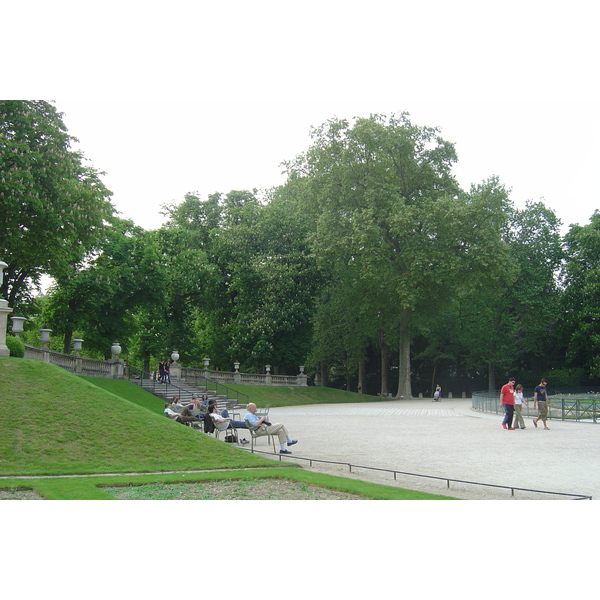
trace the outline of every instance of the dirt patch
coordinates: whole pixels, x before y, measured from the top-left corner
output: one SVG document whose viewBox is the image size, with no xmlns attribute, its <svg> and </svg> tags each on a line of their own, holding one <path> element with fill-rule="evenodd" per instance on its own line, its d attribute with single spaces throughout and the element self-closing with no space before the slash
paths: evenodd
<svg viewBox="0 0 600 600">
<path fill-rule="evenodd" d="M 173 483 L 165 484 L 159 483 L 103 488 L 117 499 L 126 500 L 365 500 L 360 496 L 320 487 L 302 482 L 274 478 L 262 479 L 252 479 L 237 480 L 218 480 L 190 483 Z"/>
<path fill-rule="evenodd" d="M 34 490 L 26 488 L 0 488 L 0 500 L 43 500 L 44 498 Z"/>
</svg>

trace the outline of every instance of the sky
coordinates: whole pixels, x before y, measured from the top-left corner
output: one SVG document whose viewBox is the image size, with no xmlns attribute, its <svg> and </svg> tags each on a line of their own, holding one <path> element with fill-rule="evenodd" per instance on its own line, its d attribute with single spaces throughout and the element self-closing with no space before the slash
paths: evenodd
<svg viewBox="0 0 600 600">
<path fill-rule="evenodd" d="M 266 189 L 284 182 L 282 163 L 309 149 L 311 129 L 334 117 L 347 118 L 408 112 L 414 124 L 439 127 L 441 136 L 455 145 L 459 159 L 453 172 L 465 190 L 495 174 L 511 192 L 511 200 L 521 209 L 527 200 L 544 201 L 565 224 L 586 224 L 600 202 L 595 169 L 600 162 L 597 76 L 599 47 L 593 1 L 410 1 L 398 0 L 293 2 L 251 1 L 194 2 L 29 2 L 5 8 L 12 26 L 0 43 L 15 59 L 4 63 L 0 97 L 52 99 L 90 165 L 106 174 L 101 176 L 122 216 L 149 230 L 163 224 L 162 205 L 182 202 L 186 193 L 208 194 L 239 189 Z"/>
</svg>

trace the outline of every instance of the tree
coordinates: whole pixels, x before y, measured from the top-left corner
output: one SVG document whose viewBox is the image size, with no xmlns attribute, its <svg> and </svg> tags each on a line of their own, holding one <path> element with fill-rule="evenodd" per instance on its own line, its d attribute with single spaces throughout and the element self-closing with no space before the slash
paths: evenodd
<svg viewBox="0 0 600 600">
<path fill-rule="evenodd" d="M 87 349 L 110 357 L 110 345 L 118 340 L 126 353 L 138 325 L 134 317 L 137 309 L 146 308 L 155 313 L 155 321 L 160 323 L 165 291 L 165 270 L 159 248 L 155 241 L 153 232 L 147 232 L 127 220 L 113 218 L 110 225 L 104 229 L 105 239 L 96 255 L 89 257 L 84 267 L 74 268 L 67 274 L 64 270 L 50 289 L 44 317 L 54 332 L 64 334 L 64 352 L 69 352 L 72 333 L 77 330 L 85 340 Z"/>
<path fill-rule="evenodd" d="M 355 273 L 344 281 L 356 280 L 363 293 L 346 295 L 359 303 L 353 313 L 381 315 L 381 319 L 372 317 L 372 336 L 375 340 L 381 328 L 397 332 L 399 343 L 399 372 L 398 397 L 411 397 L 410 343 L 416 327 L 446 299 L 435 290 L 445 286 L 448 292 L 466 287 L 484 273 L 493 276 L 505 266 L 506 251 L 500 239 L 506 196 L 496 180 L 489 181 L 475 194 L 463 194 L 451 174 L 451 168 L 456 159 L 454 147 L 439 136 L 437 129 L 412 125 L 407 114 L 388 118 L 378 115 L 358 120 L 352 125 L 346 120 L 331 120 L 313 132 L 313 146 L 289 166 L 291 177 L 306 178 L 310 183 L 309 201 L 316 228 L 313 240 L 313 250 L 322 269 L 330 275 L 331 285 L 337 285 L 336 270 L 347 269 Z"/>
<path fill-rule="evenodd" d="M 312 338 L 312 317 L 315 295 L 321 280 L 315 261 L 311 256 L 307 238 L 308 227 L 304 216 L 296 211 L 296 207 L 280 194 L 263 206 L 246 198 L 243 211 L 238 203 L 232 203 L 229 193 L 225 221 L 228 226 L 220 231 L 215 248 L 226 285 L 229 311 L 226 330 L 230 339 L 230 356 L 249 367 L 259 369 L 270 363 L 276 373 L 291 370 L 296 374 L 299 365 L 304 363 L 309 351 Z"/>
<path fill-rule="evenodd" d="M 0 294 L 5 295 L 13 307 L 28 296 L 30 286 L 37 284 L 42 273 L 57 277 L 64 274 L 101 240 L 104 223 L 114 212 L 108 197 L 112 194 L 103 185 L 96 170 L 84 164 L 84 155 L 69 148 L 76 139 L 68 134 L 62 116 L 51 103 L 43 101 L 0 101 L 0 254 L 8 265 Z"/>
<path fill-rule="evenodd" d="M 573 225 L 565 237 L 566 251 L 566 260 L 562 273 L 562 280 L 565 287 L 563 304 L 564 316 L 562 326 L 567 343 L 567 358 L 570 365 L 585 368 L 591 377 L 600 377 L 600 211 L 595 211 L 591 218 L 590 223 L 584 226 Z"/>
</svg>

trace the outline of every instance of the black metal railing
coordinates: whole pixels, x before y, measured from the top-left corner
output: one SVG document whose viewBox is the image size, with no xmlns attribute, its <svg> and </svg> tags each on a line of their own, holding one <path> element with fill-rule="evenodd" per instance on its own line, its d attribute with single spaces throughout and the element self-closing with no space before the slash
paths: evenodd
<svg viewBox="0 0 600 600">
<path fill-rule="evenodd" d="M 586 394 L 559 394 L 548 396 L 550 407 L 548 411 L 548 419 L 566 421 L 596 423 L 600 422 L 600 394 L 591 392 Z M 498 393 L 484 392 L 472 392 L 472 408 L 481 412 L 501 414 L 505 411 L 500 405 Z M 533 407 L 533 398 L 527 398 L 529 406 L 523 405 L 522 414 L 528 417 L 535 417 L 539 414 Z"/>
<path fill-rule="evenodd" d="M 279 457 L 280 463 L 284 458 L 287 460 L 293 460 L 308 461 L 311 468 L 314 463 L 323 463 L 348 467 L 350 474 L 359 469 L 393 474 L 393 480 L 397 480 L 398 475 L 442 481 L 446 483 L 447 489 L 450 489 L 450 483 L 493 488 L 505 490 L 510 490 L 511 496 L 515 498 L 515 492 L 521 492 L 531 494 L 550 495 L 562 497 L 567 497 L 574 500 L 593 500 L 591 495 L 543 490 L 470 481 L 439 476 L 435 476 L 402 471 L 397 469 L 363 466 L 344 462 L 311 458 L 302 457 L 295 455 L 278 454 L 280 455 L 274 455 Z M 272 452 L 261 451 L 256 449 L 244 448 L 247 451 L 273 456 Z"/>
<path fill-rule="evenodd" d="M 186 376 L 185 381 L 191 384 L 197 390 L 191 391 L 180 386 L 169 382 L 163 383 L 158 380 L 155 372 L 149 373 L 128 364 L 126 371 L 126 376 L 129 381 L 133 382 L 154 394 L 162 396 L 167 399 L 177 395 L 183 403 L 189 402 L 194 394 L 201 394 L 205 391 L 214 395 L 225 398 L 232 408 L 241 405 L 248 404 L 249 400 L 248 396 L 242 392 L 232 389 L 218 382 L 214 382 L 203 376 L 197 375 L 191 378 Z"/>
</svg>

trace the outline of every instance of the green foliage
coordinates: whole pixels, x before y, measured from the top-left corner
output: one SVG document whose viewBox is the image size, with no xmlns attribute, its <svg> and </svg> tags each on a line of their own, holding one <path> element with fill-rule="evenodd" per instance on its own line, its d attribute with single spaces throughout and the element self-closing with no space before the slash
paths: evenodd
<svg viewBox="0 0 600 600">
<path fill-rule="evenodd" d="M 11 336 L 6 336 L 6 345 L 10 352 L 10 356 L 19 358 L 23 358 L 25 354 L 25 348 L 23 342 L 19 339 L 15 337 Z"/>
<path fill-rule="evenodd" d="M 507 253 L 499 236 L 508 202 L 505 190 L 493 179 L 464 195 L 450 173 L 456 158 L 453 145 L 440 138 L 435 128 L 413 126 L 406 114 L 387 118 L 377 115 L 350 123 L 344 120 L 332 120 L 314 131 L 313 146 L 290 167 L 292 185 L 296 186 L 299 178 L 306 178 L 308 206 L 317 226 L 310 242 L 318 264 L 328 277 L 329 286 L 317 308 L 316 327 L 317 338 L 312 360 L 324 360 L 331 356 L 333 338 L 339 349 L 347 353 L 350 364 L 360 361 L 369 340 L 380 340 L 383 333 L 388 339 L 399 336 L 399 396 L 410 397 L 410 344 L 414 331 L 448 302 L 451 293 L 477 286 L 482 275 L 494 276 L 506 267 Z M 434 293 L 443 287 L 446 294 Z"/>
<path fill-rule="evenodd" d="M 583 386 L 587 378 L 586 370 L 583 368 L 554 368 L 556 369 L 551 369 L 547 376 L 552 383 L 553 389 L 560 390 L 578 388 Z"/>
<path fill-rule="evenodd" d="M 563 319 L 561 324 L 567 343 L 567 359 L 570 365 L 585 367 L 591 376 L 600 376 L 600 212 L 596 211 L 587 226 L 573 226 L 565 237 L 566 253 L 566 261 L 562 270 L 562 280 L 565 287 L 563 303 Z"/>
<path fill-rule="evenodd" d="M 81 260 L 86 252 L 94 248 L 102 232 L 104 220 L 112 214 L 113 208 L 108 198 L 111 194 L 100 181 L 98 172 L 84 163 L 83 155 L 70 149 L 70 145 L 75 139 L 67 133 L 62 116 L 51 103 L 43 101 L 8 101 L 0 101 L 0 255 L 8 264 L 0 294 L 7 298 L 11 306 L 15 307 L 28 298 L 31 282 L 36 283 L 43 273 L 59 277 L 69 266 Z"/>
<path fill-rule="evenodd" d="M 164 300 L 165 269 L 160 251 L 153 235 L 133 225 L 131 221 L 113 218 L 105 229 L 105 237 L 99 245 L 98 252 L 82 267 L 75 266 L 56 280 L 49 293 L 48 302 L 43 305 L 43 319 L 53 331 L 53 335 L 65 334 L 64 352 L 68 352 L 73 331 L 79 330 L 85 341 L 86 349 L 110 357 L 110 345 L 115 341 L 120 341 L 124 352 L 128 351 L 129 341 L 138 329 L 135 318 L 135 309 L 146 307 L 154 308 L 163 306 Z"/>
</svg>

